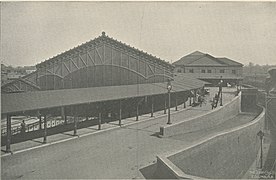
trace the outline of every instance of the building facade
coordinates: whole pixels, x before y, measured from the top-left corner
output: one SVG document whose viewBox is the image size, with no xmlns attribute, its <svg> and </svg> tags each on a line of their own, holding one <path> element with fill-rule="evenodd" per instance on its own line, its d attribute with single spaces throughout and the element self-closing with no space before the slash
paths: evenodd
<svg viewBox="0 0 276 180">
<path fill-rule="evenodd" d="M 221 78 L 225 83 L 235 83 L 235 84 L 242 80 L 242 72 L 243 64 L 240 63 L 229 59 L 224 57 L 222 58 L 218 58 L 211 56 L 212 55 L 202 53 L 202 52 L 197 51 L 183 57 L 179 60 L 173 63 L 174 67 L 175 65 L 174 73 L 179 74 L 183 74 L 191 76 L 211 83 L 215 86 Z"/>
</svg>

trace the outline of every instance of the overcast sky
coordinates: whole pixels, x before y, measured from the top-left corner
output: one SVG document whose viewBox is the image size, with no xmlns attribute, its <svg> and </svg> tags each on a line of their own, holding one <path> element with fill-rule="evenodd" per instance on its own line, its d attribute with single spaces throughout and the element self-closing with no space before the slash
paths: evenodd
<svg viewBox="0 0 276 180">
<path fill-rule="evenodd" d="M 173 62 L 190 53 L 197 50 L 218 57 L 227 57 L 245 64 L 250 62 L 261 64 L 276 64 L 276 3 L 262 3 L 214 2 L 210 3 L 206 2 L 6 2 L 2 2 L 1 9 L 1 62 L 7 65 L 34 65 L 67 50 L 101 35 L 101 31 L 105 31 L 107 35 L 168 61 Z"/>
</svg>

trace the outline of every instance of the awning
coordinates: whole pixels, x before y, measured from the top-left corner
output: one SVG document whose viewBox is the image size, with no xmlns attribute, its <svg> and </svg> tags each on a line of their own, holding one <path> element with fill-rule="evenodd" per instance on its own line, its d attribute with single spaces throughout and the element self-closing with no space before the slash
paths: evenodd
<svg viewBox="0 0 276 180">
<path fill-rule="evenodd" d="M 153 83 L 149 84 L 142 84 L 128 85 L 116 86 L 94 87 L 88 88 L 66 89 L 59 90 L 37 91 L 18 93 L 1 94 L 2 101 L 1 112 L 2 114 L 19 112 L 31 110 L 36 110 L 57 107 L 89 103 L 112 100 L 116 100 L 129 98 L 136 97 L 147 96 L 167 93 L 167 83 Z M 203 84 L 196 81 L 192 81 L 182 82 L 172 81 L 172 93 L 177 92 L 186 91 L 199 88 L 203 86 Z"/>
</svg>

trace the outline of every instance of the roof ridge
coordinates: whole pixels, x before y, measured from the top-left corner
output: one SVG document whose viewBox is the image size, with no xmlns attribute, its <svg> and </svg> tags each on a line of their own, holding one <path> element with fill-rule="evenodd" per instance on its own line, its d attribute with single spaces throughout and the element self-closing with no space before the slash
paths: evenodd
<svg viewBox="0 0 276 180">
<path fill-rule="evenodd" d="M 224 65 L 228 65 L 227 64 L 221 61 L 217 58 L 209 54 L 207 54 L 207 55 L 217 62 Z"/>
<path fill-rule="evenodd" d="M 216 58 L 211 55 L 206 53 L 207 54 L 203 54 L 205 55 L 197 59 L 192 62 L 188 63 L 189 64 L 193 63 L 199 60 L 204 57 L 208 57 L 217 62 L 219 62 L 217 59 L 218 58 Z M 220 64 L 221 64 L 222 63 L 220 63 Z M 225 63 L 224 62 L 224 64 L 225 64 Z"/>
<path fill-rule="evenodd" d="M 109 37 L 103 30 L 102 35 L 101 35 L 93 39 L 75 47 L 63 52 L 44 61 L 36 65 L 40 65 L 44 63 L 53 61 L 53 62 L 59 57 L 65 54 L 71 53 L 69 52 L 72 51 L 76 51 L 80 48 L 82 47 L 86 47 L 90 44 L 93 43 L 97 44 L 97 41 L 101 39 L 106 42 L 105 40 L 110 40 L 119 44 L 123 46 L 127 47 L 144 55 L 159 61 L 169 66 L 173 67 L 174 66 L 164 60 L 159 58 L 160 57 L 153 56 L 153 55 L 146 52 L 144 52 L 144 51 L 129 45 L 111 37 Z"/>
<path fill-rule="evenodd" d="M 195 62 L 199 60 L 204 57 L 206 56 L 204 55 L 199 58 L 194 60 L 194 61 L 187 63 L 188 64 L 194 63 Z"/>
<path fill-rule="evenodd" d="M 199 51 L 195 51 L 193 52 L 188 54 L 180 58 L 179 60 L 185 57 L 190 56 L 204 56 L 206 54 Z M 202 54 L 200 55 L 192 55 L 195 53 L 198 52 Z"/>
<path fill-rule="evenodd" d="M 227 60 L 240 65 L 244 65 L 243 64 L 235 61 L 226 57 L 217 57 L 217 59 L 219 59 L 221 61 L 220 59 L 227 59 Z"/>
<path fill-rule="evenodd" d="M 150 57 L 160 61 L 167 64 L 168 65 L 172 66 L 171 64 L 160 58 L 152 55 L 152 54 L 145 52 L 144 51 L 134 47 L 135 46 L 130 46 L 130 45 L 117 40 L 118 39 L 113 39 L 113 38 L 108 36 L 108 35 L 103 36 L 114 41 L 122 45 L 132 49 L 136 51 L 138 51 L 138 52 Z"/>
<path fill-rule="evenodd" d="M 195 51 L 191 53 L 181 57 L 181 58 L 171 64 L 176 64 L 180 62 L 178 61 L 184 61 L 182 60 L 189 57 L 187 56 L 196 56 L 194 55 L 191 55 L 196 52 L 199 52 L 203 55 L 196 55 L 197 56 L 202 56 L 195 60 L 201 59 L 199 58 L 203 58 L 201 57 L 205 55 L 205 54 L 199 51 Z M 186 64 L 190 64 L 193 62 L 190 62 Z"/>
</svg>

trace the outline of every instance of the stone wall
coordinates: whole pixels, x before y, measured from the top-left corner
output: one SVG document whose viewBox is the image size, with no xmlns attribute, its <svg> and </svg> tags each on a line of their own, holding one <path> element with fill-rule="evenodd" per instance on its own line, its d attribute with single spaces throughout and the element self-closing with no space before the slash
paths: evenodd
<svg viewBox="0 0 276 180">
<path fill-rule="evenodd" d="M 218 108 L 211 111 L 205 114 L 185 120 L 175 124 L 165 126 L 160 128 L 160 134 L 166 137 L 172 136 L 174 135 L 192 132 L 205 129 L 208 128 L 213 127 L 235 116 L 239 113 L 241 108 L 240 105 L 241 96 L 240 95 L 236 97 L 230 102 L 221 107 L 219 105 Z"/>
<path fill-rule="evenodd" d="M 249 123 L 243 125 L 221 133 L 197 143 L 192 146 L 168 156 L 167 160 L 177 168 L 169 165 L 166 161 L 161 161 L 166 159 L 160 155 L 159 161 L 163 162 L 158 164 L 156 174 L 170 172 L 170 174 L 175 174 L 175 178 L 188 178 L 191 176 L 206 178 L 228 178 L 232 179 L 237 178 L 241 178 L 256 158 L 260 144 L 260 140 L 257 133 L 264 128 L 264 124 L 265 112 L 263 108 L 259 116 Z M 183 172 L 179 172 L 179 168 Z M 163 172 L 160 172 L 161 168 Z"/>
</svg>

